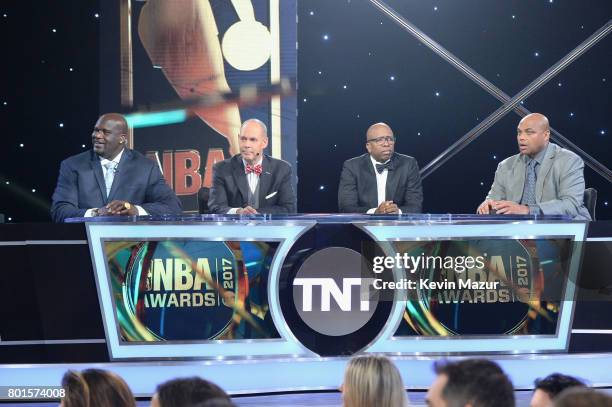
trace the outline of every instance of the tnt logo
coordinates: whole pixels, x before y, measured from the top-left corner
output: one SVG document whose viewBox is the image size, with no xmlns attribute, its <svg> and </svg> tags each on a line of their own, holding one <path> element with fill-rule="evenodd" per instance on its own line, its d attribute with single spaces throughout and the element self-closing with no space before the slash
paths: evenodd
<svg viewBox="0 0 612 407">
<path fill-rule="evenodd" d="M 378 291 L 371 288 L 371 279 L 361 278 L 361 270 L 364 265 L 364 261 L 360 253 L 350 249 L 341 247 L 330 247 L 318 251 L 309 256 L 301 266 L 292 282 L 293 300 L 297 312 L 304 323 L 317 332 L 329 336 L 344 336 L 357 331 L 361 328 L 372 318 L 378 304 Z"/>
<path fill-rule="evenodd" d="M 353 288 L 355 286 L 362 288 L 362 279 L 360 278 L 344 278 L 342 281 L 342 289 L 337 285 L 333 278 L 295 278 L 293 284 L 295 286 L 303 286 L 302 299 L 302 311 L 310 313 L 313 309 L 313 289 L 315 286 L 320 288 L 321 296 L 320 307 L 320 311 L 325 312 L 330 312 L 330 306 L 332 297 L 342 311 L 348 312 L 353 311 L 351 307 Z M 369 300 L 360 300 L 359 311 L 369 311 Z M 360 298 L 364 298 L 363 293 L 368 299 L 369 287 L 368 283 L 363 286 L 367 292 L 361 293 L 361 290 L 355 290 L 360 294 Z"/>
</svg>

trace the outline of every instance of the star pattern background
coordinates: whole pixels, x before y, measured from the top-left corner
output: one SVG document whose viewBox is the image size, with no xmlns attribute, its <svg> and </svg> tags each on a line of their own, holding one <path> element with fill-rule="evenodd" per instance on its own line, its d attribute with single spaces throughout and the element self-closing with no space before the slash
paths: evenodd
<svg viewBox="0 0 612 407">
<path fill-rule="evenodd" d="M 370 124 L 383 120 L 392 127 L 397 138 L 396 151 L 414 156 L 423 167 L 502 104 L 390 20 L 366 0 L 299 0 L 298 5 L 298 207 L 301 212 L 337 212 L 337 187 L 343 160 L 365 153 L 365 131 Z M 0 35 L 5 39 L 0 91 L 0 127 L 5 145 L 0 150 L 0 210 L 9 222 L 49 221 L 48 209 L 61 160 L 90 147 L 90 131 L 99 113 L 99 86 L 119 86 L 99 83 L 100 67 L 105 65 L 104 52 L 100 50 L 100 22 L 103 18 L 99 1 L 86 0 L 77 2 L 62 0 L 54 2 L 4 2 L 0 7 Z M 390 0 L 388 5 L 511 97 L 605 24 L 612 17 L 612 3 L 606 0 L 593 0 L 586 3 L 574 0 L 518 0 L 506 3 L 477 0 L 404 1 Z M 530 110 L 548 115 L 552 127 L 610 169 L 612 162 L 611 118 L 612 106 L 610 93 L 612 36 L 608 36 L 522 103 Z M 517 152 L 515 129 L 521 117 L 511 112 L 423 181 L 426 213 L 472 213 L 488 191 L 499 161 Z M 610 183 L 593 170 L 585 166 L 586 185 L 598 189 L 597 219 L 612 219 Z"/>
</svg>

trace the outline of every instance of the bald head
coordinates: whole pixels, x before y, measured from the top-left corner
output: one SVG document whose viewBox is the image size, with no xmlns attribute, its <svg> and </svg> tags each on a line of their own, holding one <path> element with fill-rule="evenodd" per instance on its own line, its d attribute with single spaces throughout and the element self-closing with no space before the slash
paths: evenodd
<svg viewBox="0 0 612 407">
<path fill-rule="evenodd" d="M 532 158 L 536 156 L 541 151 L 547 147 L 549 141 L 550 133 L 549 121 L 545 116 L 539 113 L 533 113 L 524 117 L 519 123 L 517 130 L 517 139 L 520 153 L 528 156 Z"/>
<path fill-rule="evenodd" d="M 372 125 L 367 129 L 366 136 L 369 139 L 378 137 L 382 135 L 393 135 L 393 132 L 391 128 L 387 124 L 383 122 L 379 122 Z"/>
<path fill-rule="evenodd" d="M 101 116 L 96 123 L 92 135 L 93 151 L 100 156 L 109 160 L 113 160 L 126 146 L 127 140 L 128 125 L 124 116 L 117 113 L 109 113 Z"/>
<path fill-rule="evenodd" d="M 99 122 L 106 122 L 111 126 L 115 128 L 122 134 L 127 134 L 128 130 L 128 125 L 126 120 L 124 116 L 118 113 L 108 113 L 103 115 L 99 118 Z"/>
<path fill-rule="evenodd" d="M 263 151 L 268 145 L 267 127 L 264 123 L 257 119 L 249 119 L 243 123 L 240 130 L 239 143 L 242 158 L 248 163 L 251 164 L 258 162 L 263 156 Z"/>
<path fill-rule="evenodd" d="M 263 134 L 263 136 L 267 137 L 267 126 L 261 121 L 257 119 L 253 118 L 254 119 L 249 119 L 245 121 L 240 128 L 240 132 L 241 136 L 244 132 L 251 134 L 256 132 Z"/>
<path fill-rule="evenodd" d="M 369 127 L 366 133 L 366 148 L 369 154 L 377 161 L 383 163 L 390 159 L 394 152 L 395 141 L 392 129 L 385 123 L 380 122 L 374 124 Z"/>
<path fill-rule="evenodd" d="M 549 121 L 547 117 L 542 114 L 538 113 L 532 113 L 522 118 L 521 122 L 520 120 L 519 127 L 522 124 L 527 125 L 533 128 L 536 128 L 542 131 L 549 131 L 550 127 L 549 126 Z"/>
</svg>

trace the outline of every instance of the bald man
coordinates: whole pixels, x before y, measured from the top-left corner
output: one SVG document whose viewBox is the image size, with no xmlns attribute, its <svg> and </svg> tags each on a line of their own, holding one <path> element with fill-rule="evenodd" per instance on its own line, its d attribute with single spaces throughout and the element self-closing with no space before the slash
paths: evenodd
<svg viewBox="0 0 612 407">
<path fill-rule="evenodd" d="M 549 120 L 543 115 L 536 112 L 524 117 L 519 123 L 517 130 L 517 138 L 519 153 L 500 162 L 496 171 L 493 184 L 485 200 L 477 209 L 477 214 L 522 214 L 565 215 L 577 220 L 590 220 L 590 216 L 583 202 L 585 186 L 584 175 L 584 164 L 581 158 L 574 153 L 549 142 L 550 134 Z"/>
<path fill-rule="evenodd" d="M 267 126 L 257 119 L 249 119 L 242 124 L 239 135 L 239 143 L 240 153 L 230 158 L 217 163 L 213 166 L 213 182 L 208 203 L 209 209 L 212 213 L 223 214 L 242 214 L 246 215 L 259 213 L 276 214 L 291 214 L 297 211 L 296 200 L 291 181 L 291 166 L 285 161 L 273 158 L 263 153 L 268 144 Z"/>
<path fill-rule="evenodd" d="M 415 158 L 394 152 L 396 139 L 391 128 L 386 123 L 376 123 L 369 127 L 366 133 L 366 154 L 345 161 L 341 175 L 338 193 L 338 203 L 340 212 L 351 213 L 385 214 L 418 213 L 422 211 L 423 196 L 419 168 Z"/>
<path fill-rule="evenodd" d="M 181 214 L 181 205 L 173 190 L 167 185 L 157 164 L 139 153 L 126 147 L 128 127 L 125 119 L 121 114 L 109 113 L 101 116 L 95 124 L 92 135 L 92 149 L 68 158 L 61 163 L 57 185 L 52 200 L 51 214 L 54 222 L 62 222 L 68 218 L 83 217 L 129 215 L 152 215 Z"/>
</svg>

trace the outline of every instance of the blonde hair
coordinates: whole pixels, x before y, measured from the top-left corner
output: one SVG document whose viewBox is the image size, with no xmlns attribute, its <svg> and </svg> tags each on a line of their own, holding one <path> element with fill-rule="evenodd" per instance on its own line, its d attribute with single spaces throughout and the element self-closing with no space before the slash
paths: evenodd
<svg viewBox="0 0 612 407">
<path fill-rule="evenodd" d="M 395 365 L 387 358 L 383 356 L 368 355 L 355 357 L 349 361 L 345 372 L 343 388 L 344 407 L 404 407 L 408 405 L 405 389 L 399 372 Z"/>
</svg>

